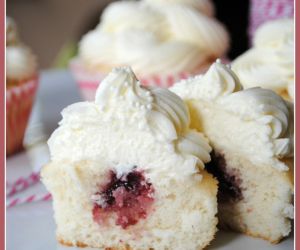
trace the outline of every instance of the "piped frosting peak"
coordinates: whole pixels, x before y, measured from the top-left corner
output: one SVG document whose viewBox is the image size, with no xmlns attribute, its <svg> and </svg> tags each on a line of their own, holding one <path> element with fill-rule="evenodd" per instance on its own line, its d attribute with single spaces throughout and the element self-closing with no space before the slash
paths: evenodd
<svg viewBox="0 0 300 250">
<path fill-rule="evenodd" d="M 229 65 L 222 64 L 219 58 L 215 63 L 214 62 L 204 75 L 198 75 L 182 81 L 171 88 L 173 90 L 180 89 L 181 94 L 184 94 L 185 97 L 190 96 L 190 98 L 196 98 L 196 99 L 200 96 L 205 99 L 212 100 L 220 97 L 221 96 L 225 96 L 234 92 L 238 91 L 242 89 L 242 87 L 239 80 Z M 181 87 L 181 83 L 189 86 L 185 89 Z M 201 84 L 201 88 L 199 88 L 199 84 Z"/>
<path fill-rule="evenodd" d="M 148 128 L 155 133 L 160 140 L 172 141 L 177 139 L 179 135 L 183 133 L 187 130 L 190 120 L 188 111 L 186 106 L 180 98 L 173 93 L 165 89 L 157 88 L 148 89 L 142 86 L 132 71 L 130 67 L 124 67 L 120 68 L 115 68 L 105 79 L 100 85 L 96 93 L 95 102 L 104 112 L 105 116 L 113 118 L 118 111 L 117 119 L 129 121 L 130 117 L 135 117 L 141 128 Z"/>
</svg>

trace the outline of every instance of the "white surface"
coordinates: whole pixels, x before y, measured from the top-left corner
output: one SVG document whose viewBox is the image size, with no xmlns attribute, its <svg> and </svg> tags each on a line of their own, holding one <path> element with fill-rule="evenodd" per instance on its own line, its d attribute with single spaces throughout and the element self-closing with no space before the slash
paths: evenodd
<svg viewBox="0 0 300 250">
<path fill-rule="evenodd" d="M 6 221 L 7 235 L 7 250 L 73 250 L 78 248 L 63 247 L 57 244 L 55 237 L 55 224 L 53 218 L 53 212 L 51 206 L 51 202 L 37 202 L 7 209 Z M 67 105 L 80 100 L 80 98 L 70 74 L 64 71 L 49 71 L 42 74 L 38 95 L 30 124 L 30 132 L 43 131 L 42 138 L 46 139 L 56 127 L 57 123 L 60 119 L 60 111 Z M 235 233 L 225 232 L 219 232 L 216 236 L 216 238 L 206 250 L 292 250 L 294 242 L 292 236 L 277 245 L 273 245 L 260 239 L 256 239 Z M 27 175 L 33 169 L 37 169 L 48 160 L 48 151 L 44 144 L 39 144 L 39 146 L 18 154 L 7 159 L 7 181 L 12 181 L 23 175 Z M 39 183 L 19 194 L 23 196 L 33 193 L 43 193 L 46 189 Z M 37 123 L 39 130 L 37 130 Z"/>
</svg>

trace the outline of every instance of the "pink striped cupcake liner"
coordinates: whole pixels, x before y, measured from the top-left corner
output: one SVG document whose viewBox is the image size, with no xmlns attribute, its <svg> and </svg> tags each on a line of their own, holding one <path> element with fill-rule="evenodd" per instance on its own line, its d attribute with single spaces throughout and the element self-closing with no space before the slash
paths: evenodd
<svg viewBox="0 0 300 250">
<path fill-rule="evenodd" d="M 250 25 L 249 30 L 250 40 L 252 43 L 253 36 L 257 28 L 262 24 L 270 20 L 271 20 L 288 17 L 293 17 L 294 15 L 294 0 L 251 0 L 250 17 Z"/>
<path fill-rule="evenodd" d="M 87 70 L 78 60 L 75 59 L 70 62 L 70 69 L 80 90 L 82 96 L 84 100 L 90 101 L 94 100 L 95 94 L 97 88 L 101 82 L 105 77 L 108 73 L 92 72 Z M 144 86 L 155 86 L 163 88 L 167 88 L 171 86 L 175 83 L 183 79 L 187 78 L 193 74 L 185 72 L 181 72 L 183 73 L 161 76 L 157 75 L 147 76 L 148 77 L 142 76 L 138 76 L 139 79 Z M 209 65 L 206 65 L 199 69 L 198 73 L 202 73 L 206 71 Z"/>
<path fill-rule="evenodd" d="M 6 90 L 6 156 L 14 153 L 22 148 L 23 140 L 28 120 L 30 115 L 36 92 L 38 84 L 38 80 L 36 76 L 27 81 L 23 82 L 19 86 L 8 87 Z"/>
</svg>

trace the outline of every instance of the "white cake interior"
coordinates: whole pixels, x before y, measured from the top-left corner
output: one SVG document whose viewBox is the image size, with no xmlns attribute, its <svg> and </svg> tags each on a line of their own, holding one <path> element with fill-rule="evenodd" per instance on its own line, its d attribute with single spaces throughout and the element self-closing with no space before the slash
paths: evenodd
<svg viewBox="0 0 300 250">
<path fill-rule="evenodd" d="M 105 172 L 108 168 L 107 162 L 99 161 L 87 161 L 74 164 L 66 162 L 57 162 L 48 164 L 43 171 L 43 180 L 52 194 L 54 202 L 55 219 L 57 224 L 57 237 L 61 243 L 77 246 L 87 246 L 100 248 L 125 249 L 192 249 L 202 249 L 211 241 L 216 231 L 217 217 L 216 195 L 217 191 L 216 180 L 209 174 L 203 172 L 201 181 L 197 175 L 188 182 L 181 182 L 171 181 L 167 184 L 159 183 L 153 183 L 155 191 L 155 200 L 153 204 L 153 209 L 145 219 L 141 219 L 137 224 L 124 229 L 116 225 L 113 214 L 107 225 L 100 225 L 94 222 L 92 214 L 93 204 L 90 198 L 98 189 L 97 183 L 105 182 Z"/>
</svg>

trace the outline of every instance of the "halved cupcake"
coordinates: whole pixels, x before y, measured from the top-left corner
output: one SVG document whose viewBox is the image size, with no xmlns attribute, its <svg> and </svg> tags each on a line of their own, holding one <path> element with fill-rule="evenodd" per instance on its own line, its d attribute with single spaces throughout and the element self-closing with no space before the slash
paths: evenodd
<svg viewBox="0 0 300 250">
<path fill-rule="evenodd" d="M 189 128 L 190 119 L 187 107 L 180 98 L 166 89 L 142 87 L 130 68 L 119 68 L 113 70 L 103 81 L 97 91 L 95 101 L 76 103 L 63 110 L 62 114 L 63 118 L 58 129 L 54 132 L 48 142 L 51 154 L 51 162 L 42 169 L 42 180 L 52 195 L 57 227 L 57 237 L 60 242 L 67 245 L 96 247 L 103 249 L 203 249 L 213 238 L 216 231 L 217 217 L 217 181 L 204 170 L 204 164 L 209 162 L 211 148 L 203 135 Z"/>
<path fill-rule="evenodd" d="M 169 87 L 175 82 L 190 75 L 205 71 L 216 58 L 225 56 L 229 45 L 229 38 L 225 29 L 213 16 L 214 9 L 211 1 L 156 0 L 156 1 L 144 0 L 140 1 L 119 1 L 110 4 L 104 11 L 98 26 L 83 37 L 79 45 L 79 55 L 69 64 L 86 100 L 93 100 L 98 85 L 111 69 L 117 66 L 131 66 L 143 84 L 149 86 Z"/>
<path fill-rule="evenodd" d="M 30 114 L 38 84 L 38 79 L 36 59 L 31 50 L 26 46 L 20 42 L 15 23 L 11 18 L 7 17 L 6 20 L 6 154 L 9 155 L 21 149 L 25 131 Z"/>
<path fill-rule="evenodd" d="M 290 233 L 291 229 L 291 219 L 293 215 L 292 197 L 293 193 L 293 107 L 272 91 L 260 88 L 252 88 L 243 90 L 237 77 L 229 67 L 216 61 L 205 75 L 200 75 L 174 85 L 171 90 L 185 100 L 190 109 L 191 117 L 191 128 L 203 131 L 208 138 L 213 148 L 211 155 L 212 161 L 206 165 L 206 169 L 214 175 L 219 181 L 218 204 L 218 217 L 223 228 L 230 228 L 253 236 L 260 237 L 275 243 Z"/>
</svg>

